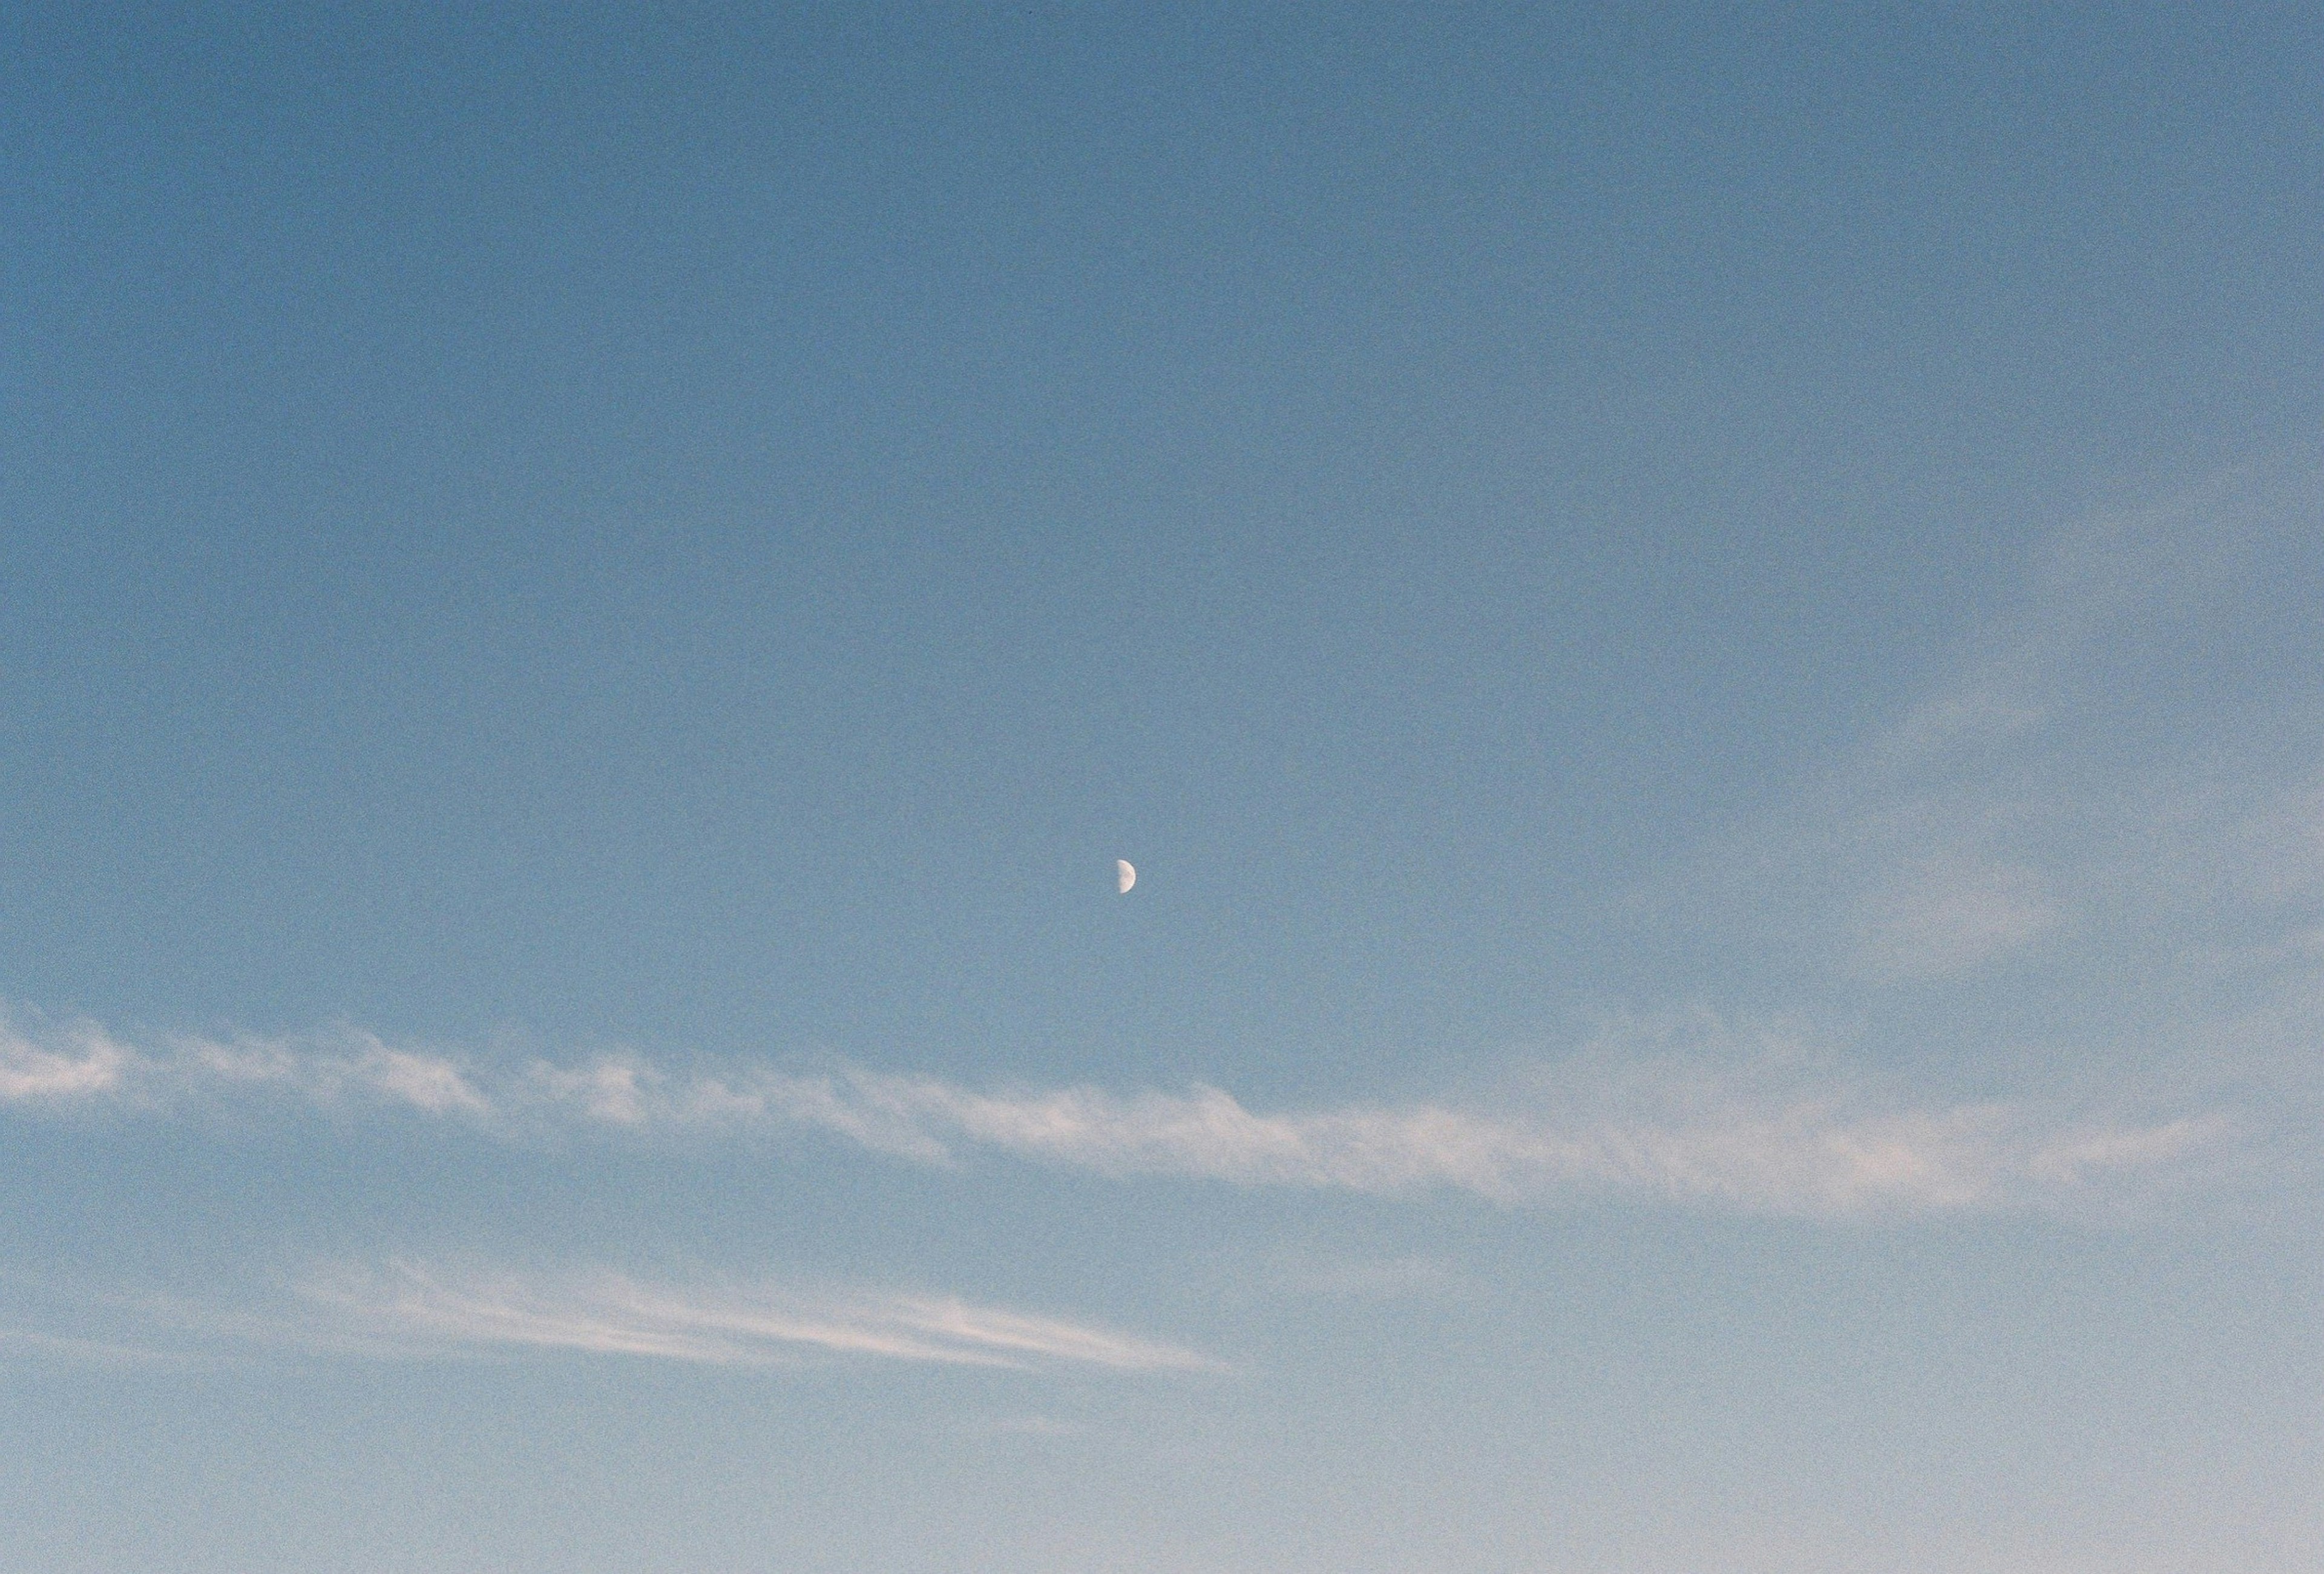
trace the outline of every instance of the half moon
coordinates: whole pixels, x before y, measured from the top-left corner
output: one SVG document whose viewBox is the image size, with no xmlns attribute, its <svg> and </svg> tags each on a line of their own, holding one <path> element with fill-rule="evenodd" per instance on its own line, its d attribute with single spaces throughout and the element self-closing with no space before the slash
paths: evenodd
<svg viewBox="0 0 2324 1574">
<path fill-rule="evenodd" d="M 1136 882 L 1136 870 L 1127 860 L 1117 860 L 1118 892 L 1127 894 Z"/>
</svg>

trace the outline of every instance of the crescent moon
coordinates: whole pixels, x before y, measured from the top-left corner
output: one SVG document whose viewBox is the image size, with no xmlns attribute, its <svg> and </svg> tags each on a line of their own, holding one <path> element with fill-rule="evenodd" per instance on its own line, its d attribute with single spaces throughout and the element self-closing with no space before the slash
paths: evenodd
<svg viewBox="0 0 2324 1574">
<path fill-rule="evenodd" d="M 1132 888 L 1137 879 L 1135 868 L 1127 860 L 1117 860 L 1118 892 L 1127 894 Z"/>
</svg>

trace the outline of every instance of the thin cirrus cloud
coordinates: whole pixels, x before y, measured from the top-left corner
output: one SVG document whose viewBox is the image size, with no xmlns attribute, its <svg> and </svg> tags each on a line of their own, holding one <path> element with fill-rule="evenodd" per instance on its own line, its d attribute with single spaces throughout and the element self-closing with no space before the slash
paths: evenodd
<svg viewBox="0 0 2324 1574">
<path fill-rule="evenodd" d="M 2225 943 L 2264 950 L 2312 927 L 2324 891 L 2324 759 L 2314 748 L 2320 712 L 2301 659 L 2320 629 L 2307 584 L 2324 515 L 2317 465 L 2302 459 L 2231 474 L 2146 508 L 2089 519 L 2056 533 L 2035 553 L 2017 604 L 1977 628 L 1898 722 L 1832 759 L 1784 807 L 1676 861 L 1640 899 L 1664 899 L 1676 926 L 1792 943 L 1829 986 L 1849 992 L 1948 981 L 1988 990 L 2006 972 L 2019 999 L 2052 987 L 2118 995 L 2132 981 L 2151 1004 L 2165 979 L 2204 991 Z M 2318 979 L 2306 965 L 2266 1007 L 2301 1012 Z"/>
<path fill-rule="evenodd" d="M 1974 1210 L 2037 1203 L 2176 1162 L 2218 1140 L 2229 1124 L 2218 1111 L 2145 1125 L 2097 1120 L 2043 1121 L 2004 1103 L 1895 1109 L 1862 1109 L 1831 1095 L 1761 1101 L 1740 1094 L 1699 1100 L 1688 1110 L 1605 1112 L 1580 1120 L 1484 1113 L 1437 1105 L 1363 1106 L 1306 1113 L 1258 1114 L 1217 1088 L 1120 1097 L 1087 1087 L 988 1094 L 933 1079 L 852 1072 L 816 1080 L 789 1079 L 772 1092 L 790 1117 L 835 1130 L 882 1151 L 943 1163 L 963 1148 L 988 1148 L 1110 1174 L 1167 1174 L 1393 1196 L 1450 1188 L 1511 1206 L 1619 1196 L 1757 1213 L 1815 1216 Z"/>
<path fill-rule="evenodd" d="M 546 1275 L 447 1271 L 408 1260 L 380 1266 L 344 1265 L 315 1274 L 298 1286 L 307 1338 L 379 1353 L 420 1355 L 484 1349 L 552 1351 L 647 1358 L 714 1366 L 769 1366 L 816 1356 L 1003 1368 L 1093 1367 L 1130 1373 L 1216 1371 L 1222 1364 L 1198 1352 L 1099 1327 L 972 1303 L 957 1297 L 888 1292 L 808 1292 L 773 1286 L 715 1289 L 647 1282 L 609 1270 Z"/>
<path fill-rule="evenodd" d="M 1982 858 L 1928 858 L 1898 872 L 1865 899 L 1859 907 L 1857 959 L 1865 973 L 1882 980 L 1946 976 L 2023 950 L 2057 925 L 2057 914 L 2042 875 L 2032 870 Z"/>
<path fill-rule="evenodd" d="M 1914 1107 L 1833 1086 L 1775 1091 L 1695 1072 L 1636 1082 L 1609 1106 L 1474 1109 L 1437 1102 L 1356 1104 L 1316 1110 L 1259 1112 L 1214 1086 L 1120 1094 L 1086 1086 L 977 1090 L 939 1078 L 849 1069 L 808 1075 L 745 1065 L 716 1074 L 678 1074 L 635 1058 L 490 1069 L 351 1034 L 327 1043 L 185 1040 L 143 1051 L 85 1025 L 45 1039 L 0 1028 L 0 1101 L 53 1109 L 109 1101 L 157 1112 L 267 1096 L 346 1112 L 397 1109 L 517 1141 L 550 1131 L 709 1136 L 723 1132 L 820 1131 L 897 1159 L 948 1167 L 982 1151 L 1107 1176 L 1156 1175 L 1396 1197 L 1452 1190 L 1511 1207 L 1625 1198 L 1750 1213 L 1818 1217 L 1974 1210 L 2063 1204 L 2174 1168 L 2221 1142 L 2232 1122 L 2218 1109 L 2143 1122 L 1987 1101 Z"/>
</svg>

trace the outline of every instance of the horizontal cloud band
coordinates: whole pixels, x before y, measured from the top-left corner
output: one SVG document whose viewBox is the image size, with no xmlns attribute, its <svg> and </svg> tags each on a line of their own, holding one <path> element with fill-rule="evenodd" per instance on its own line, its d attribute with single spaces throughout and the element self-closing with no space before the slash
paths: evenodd
<svg viewBox="0 0 2324 1574">
<path fill-rule="evenodd" d="M 158 1052 L 133 1048 L 86 1025 L 42 1039 L 0 1026 L 0 1102 L 58 1107 L 102 1100 L 157 1109 L 268 1091 L 332 1109 L 397 1107 L 512 1137 L 571 1127 L 642 1131 L 816 1128 L 919 1164 L 954 1164 L 964 1151 L 989 1150 L 1110 1175 L 1155 1174 L 1394 1195 L 1451 1188 L 1505 1204 L 1555 1203 L 1591 1196 L 1631 1196 L 1760 1213 L 1818 1216 L 1986 1209 L 2038 1204 L 2178 1162 L 2223 1136 L 2228 1121 L 2217 1112 L 2149 1123 L 2058 1117 L 2001 1103 L 1883 1109 L 1842 1092 L 1779 1097 L 1689 1080 L 1686 1099 L 1637 1091 L 1622 1108 L 1562 1118 L 1553 1111 L 1491 1113 L 1425 1102 L 1263 1115 L 1214 1087 L 1122 1096 L 1087 1087 L 980 1091 L 935 1078 L 847 1070 L 807 1076 L 758 1067 L 681 1076 L 636 1059 L 606 1058 L 576 1067 L 543 1062 L 495 1072 L 354 1034 L 330 1042 L 180 1040 Z"/>
<path fill-rule="evenodd" d="M 954 1297 L 869 1292 L 811 1293 L 767 1286 L 715 1291 L 647 1283 L 611 1271 L 556 1275 L 448 1273 L 409 1261 L 379 1267 L 343 1266 L 314 1275 L 298 1287 L 300 1298 L 326 1321 L 312 1331 L 338 1339 L 353 1336 L 373 1353 L 420 1353 L 468 1348 L 565 1350 L 734 1366 L 778 1365 L 807 1354 L 990 1367 L 1094 1367 L 1121 1371 L 1219 1371 L 1220 1363 L 1195 1352 L 1092 1326 L 974 1304 Z"/>
</svg>

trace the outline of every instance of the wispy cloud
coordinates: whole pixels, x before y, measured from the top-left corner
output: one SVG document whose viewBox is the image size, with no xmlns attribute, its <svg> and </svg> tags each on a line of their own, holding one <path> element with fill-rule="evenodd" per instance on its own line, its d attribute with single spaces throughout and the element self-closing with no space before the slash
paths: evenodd
<svg viewBox="0 0 2324 1574">
<path fill-rule="evenodd" d="M 1397 1301 L 1447 1301 L 1466 1295 L 1474 1288 L 1471 1277 L 1452 1261 L 1418 1255 L 1371 1257 L 1296 1247 L 1274 1252 L 1258 1260 L 1233 1263 L 1240 1288 L 1261 1287 L 1281 1294 L 1380 1302 Z"/>
<path fill-rule="evenodd" d="M 766 1285 L 719 1288 L 647 1283 L 610 1270 L 553 1275 L 449 1272 L 401 1260 L 383 1266 L 339 1266 L 313 1275 L 298 1287 L 306 1306 L 328 1319 L 332 1332 L 366 1338 L 383 1348 L 401 1339 L 412 1352 L 484 1348 L 550 1349 L 736 1366 L 783 1364 L 810 1354 L 991 1367 L 1093 1367 L 1127 1372 L 1220 1370 L 1220 1364 L 1198 1352 L 1091 1325 L 974 1304 L 956 1297 L 881 1292 L 806 1292 Z"/>
<path fill-rule="evenodd" d="M 980 1303 L 953 1294 L 770 1278 L 642 1277 L 605 1266 L 518 1269 L 399 1258 L 327 1262 L 293 1279 L 208 1284 L 191 1294 L 11 1277 L 0 1283 L 0 1359 L 111 1365 L 204 1362 L 287 1351 L 369 1359 L 433 1359 L 486 1353 L 565 1352 L 733 1367 L 853 1360 L 1033 1371 L 1104 1370 L 1128 1374 L 1223 1372 L 1225 1364 L 1200 1351 L 1091 1322 Z"/>
<path fill-rule="evenodd" d="M 0 1018 L 0 1102 L 32 1102 L 69 1100 L 109 1092 L 118 1088 L 132 1054 L 91 1026 L 77 1025 L 45 1042 L 35 1041 Z"/>
<path fill-rule="evenodd" d="M 133 1056 L 140 1084 L 155 1096 L 181 1095 L 206 1083 L 222 1087 L 280 1088 L 323 1106 L 368 1102 L 405 1107 L 429 1114 L 486 1114 L 492 1105 L 456 1059 L 436 1053 L 392 1046 L 366 1033 L 345 1031 L 317 1040 L 241 1039 L 226 1042 L 193 1038 L 173 1040 L 158 1051 Z"/>
<path fill-rule="evenodd" d="M 2055 926 L 2059 917 L 2043 877 L 2033 869 L 1980 857 L 1927 856 L 1894 871 L 1864 896 L 1858 911 L 1858 960 L 1867 972 L 1879 980 L 1946 976 L 2022 950 Z"/>
<path fill-rule="evenodd" d="M 269 1090 L 337 1109 L 385 1108 L 515 1139 L 551 1130 L 670 1136 L 816 1130 L 911 1163 L 950 1166 L 980 1151 L 1111 1176 L 1167 1175 L 1256 1186 L 1342 1190 L 1388 1197 L 1447 1189 L 1512 1206 L 1628 1198 L 1758 1213 L 1830 1216 L 2038 1205 L 2170 1166 L 2221 1138 L 2230 1122 L 2218 1111 L 2139 1121 L 1994 1101 L 1921 1105 L 1870 1096 L 1835 1073 L 1781 1086 L 1671 1064 L 1609 1090 L 1582 1072 L 1538 1078 L 1531 1094 L 1480 1108 L 1452 1102 L 1369 1103 L 1266 1112 L 1214 1086 L 1118 1092 L 1093 1086 L 975 1088 L 944 1079 L 846 1067 L 809 1075 L 748 1064 L 678 1073 L 634 1057 L 490 1067 L 349 1034 L 324 1044 L 184 1041 L 148 1053 L 82 1026 L 45 1042 L 13 1033 L 9 1043 L 24 1090 L 0 1097 L 51 1108 L 61 1100 L 114 1099 L 153 1109 Z M 405 1284 L 403 1297 L 415 1318 L 432 1306 L 449 1317 L 455 1298 Z M 551 1336 L 520 1298 L 501 1308 L 505 1327 Z M 477 1302 L 462 1313 L 483 1329 L 491 1302 Z M 570 1330 L 573 1338 L 613 1337 L 589 1324 Z M 996 1323 L 979 1337 L 995 1348 L 1005 1334 Z M 710 1340 L 715 1330 L 693 1326 L 684 1339 Z M 666 1327 L 638 1338 L 681 1338 Z"/>
<path fill-rule="evenodd" d="M 966 1422 L 961 1430 L 973 1436 L 1060 1439 L 1085 1437 L 1091 1432 L 1091 1427 L 1084 1422 L 1039 1414 L 1026 1414 L 983 1419 Z"/>
<path fill-rule="evenodd" d="M 2140 506 L 2100 510 L 2050 534 L 2029 557 L 2017 602 L 1972 633 L 1949 670 L 1872 748 L 1873 764 L 1922 769 L 1988 757 L 1997 749 L 2054 741 L 2057 734 L 2110 728 L 2119 710 L 2142 706 L 2161 667 L 2188 664 L 2187 642 L 2215 648 L 2256 603 L 2301 597 L 2298 542 L 2312 541 L 2324 517 L 2315 463 L 2303 454 L 2279 465 L 2236 468 Z M 2247 693 L 2273 686 L 2264 674 L 2245 672 L 2236 680 Z"/>
<path fill-rule="evenodd" d="M 180 1353 L 137 1344 L 56 1334 L 33 1329 L 0 1327 L 0 1359 L 26 1358 L 76 1366 L 138 1367 L 177 1364 L 183 1358 Z"/>
<path fill-rule="evenodd" d="M 1635 896 L 1630 911 L 1655 926 L 1652 967 L 1690 953 L 1746 999 L 1859 1026 L 1867 1058 L 1897 1063 L 1976 1064 L 2021 1088 L 2111 1082 L 2316 1118 L 2324 1100 L 2314 1049 L 2324 1029 L 2324 695 L 2309 677 L 2324 621 L 2313 587 L 2324 557 L 2324 484 L 2305 456 L 2061 529 L 2029 554 L 2014 602 L 1972 630 L 1895 723 L 1820 763 L 1778 806 L 1675 860 Z"/>
<path fill-rule="evenodd" d="M 2224 1135 L 2228 1121 L 2218 1113 L 2148 1124 L 2046 1119 L 2001 1103 L 1884 1110 L 1831 1095 L 1768 1102 L 1738 1094 L 1683 1112 L 1602 1115 L 1581 1121 L 1425 1104 L 1261 1115 L 1215 1087 L 1119 1097 L 1091 1087 L 982 1093 L 934 1079 L 852 1072 L 821 1080 L 797 1109 L 830 1109 L 828 1128 L 885 1150 L 923 1158 L 981 1147 L 1112 1174 L 1151 1174 L 1393 1195 L 1450 1188 L 1506 1204 L 1556 1203 L 1595 1196 L 1639 1198 L 1763 1213 L 1819 1216 L 1993 1208 L 2023 1203 L 2181 1158 Z"/>
</svg>

